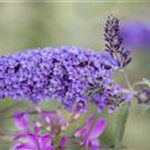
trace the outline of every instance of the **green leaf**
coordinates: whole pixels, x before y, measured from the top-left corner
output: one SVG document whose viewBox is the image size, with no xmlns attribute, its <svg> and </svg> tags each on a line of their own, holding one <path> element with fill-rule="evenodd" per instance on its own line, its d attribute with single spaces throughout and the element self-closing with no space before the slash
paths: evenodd
<svg viewBox="0 0 150 150">
<path fill-rule="evenodd" d="M 132 104 L 128 103 L 126 103 L 121 106 L 123 107 L 120 107 L 116 121 L 116 133 L 115 142 L 115 146 L 116 150 L 120 149 L 122 146 L 122 141 L 124 134 L 126 125 L 129 112 L 130 106 Z"/>
</svg>

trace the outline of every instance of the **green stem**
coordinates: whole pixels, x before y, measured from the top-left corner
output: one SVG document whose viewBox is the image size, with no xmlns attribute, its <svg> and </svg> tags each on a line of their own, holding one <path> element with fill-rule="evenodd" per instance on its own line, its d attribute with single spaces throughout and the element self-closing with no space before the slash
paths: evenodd
<svg viewBox="0 0 150 150">
<path fill-rule="evenodd" d="M 121 70 L 122 73 L 128 88 L 130 91 L 133 91 L 133 89 L 128 76 L 126 73 L 125 69 Z"/>
<path fill-rule="evenodd" d="M 129 103 L 124 103 L 120 109 L 119 110 L 116 120 L 116 130 L 115 145 L 115 149 L 117 150 L 121 149 L 122 145 L 123 135 L 124 137 L 125 128 L 127 123 L 128 115 L 129 117 L 129 112 L 131 104 Z M 132 92 L 133 90 L 132 86 L 126 73 L 125 70 L 122 70 L 122 73 L 124 77 L 126 83 L 129 90 L 130 91 Z"/>
</svg>

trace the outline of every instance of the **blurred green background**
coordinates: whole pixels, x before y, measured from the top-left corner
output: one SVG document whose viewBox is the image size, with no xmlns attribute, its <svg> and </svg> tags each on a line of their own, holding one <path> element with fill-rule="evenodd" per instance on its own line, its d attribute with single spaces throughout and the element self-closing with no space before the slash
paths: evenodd
<svg viewBox="0 0 150 150">
<path fill-rule="evenodd" d="M 141 19 L 150 24 L 150 2 L 133 2 L 127 1 L 121 2 L 117 2 L 113 1 L 97 2 L 86 2 L 82 3 L 76 2 L 56 2 L 58 3 L 50 2 L 44 3 L 40 2 L 36 3 L 32 2 L 14 2 L 0 3 L 0 54 L 14 53 L 23 51 L 27 49 L 38 48 L 49 46 L 59 47 L 63 45 L 72 45 L 92 49 L 95 51 L 102 51 L 104 48 L 103 31 L 105 24 L 108 15 L 112 14 L 120 19 L 122 23 L 134 19 Z M 123 145 L 131 149 L 150 149 L 150 111 L 148 111 L 142 115 L 140 115 L 144 106 L 140 106 L 133 102 L 123 142 Z M 139 52 L 133 54 L 133 61 L 127 68 L 128 73 L 132 83 L 141 80 L 143 78 L 150 78 L 150 48 L 149 51 Z M 0 101 L 0 132 L 5 130 L 12 131 L 12 123 L 7 117 L 12 113 L 15 108 L 22 108 L 30 107 L 30 103 L 26 102 L 22 103 L 14 101 L 10 99 L 5 99 Z M 102 142 L 106 144 L 113 145 L 115 136 L 115 118 L 117 113 L 111 114 L 104 112 L 99 115 L 101 116 L 105 116 L 108 123 L 108 126 L 106 131 L 102 138 Z M 0 135 L 0 150 L 7 150 L 10 143 L 7 136 Z M 124 84 L 124 80 L 116 74 L 115 79 L 119 82 Z M 47 106 L 47 109 L 51 109 L 53 103 L 48 103 L 46 102 L 42 104 Z M 76 128 L 82 124 L 82 119 L 75 127 Z M 11 108 L 6 108 L 12 104 L 16 105 Z M 90 111 L 97 111 L 93 109 Z"/>
</svg>

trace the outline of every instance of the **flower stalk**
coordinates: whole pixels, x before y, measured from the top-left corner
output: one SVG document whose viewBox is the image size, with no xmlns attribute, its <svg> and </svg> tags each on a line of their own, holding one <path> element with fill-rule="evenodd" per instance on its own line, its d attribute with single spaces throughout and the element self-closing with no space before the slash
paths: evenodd
<svg viewBox="0 0 150 150">
<path fill-rule="evenodd" d="M 129 114 L 130 106 L 131 108 L 131 103 L 129 102 L 124 104 L 123 103 L 122 107 L 120 107 L 116 120 L 116 132 L 115 145 L 115 149 L 117 150 L 121 148 L 122 148 L 122 142 L 125 131 L 125 129 L 126 127 Z M 134 91 L 129 79 L 129 78 L 124 68 L 121 70 L 126 83 L 127 87 L 128 88 L 130 92 Z"/>
</svg>

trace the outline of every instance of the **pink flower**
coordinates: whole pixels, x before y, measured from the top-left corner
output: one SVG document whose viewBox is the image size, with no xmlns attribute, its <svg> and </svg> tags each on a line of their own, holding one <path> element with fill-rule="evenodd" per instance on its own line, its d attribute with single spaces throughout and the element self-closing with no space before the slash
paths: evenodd
<svg viewBox="0 0 150 150">
<path fill-rule="evenodd" d="M 28 133 L 25 137 L 26 141 L 25 143 L 17 145 L 16 148 L 16 150 L 55 150 L 55 149 L 51 144 L 53 143 L 51 143 L 52 141 L 51 136 L 47 134 L 46 135 L 36 136 L 36 135 L 32 133 Z"/>
<path fill-rule="evenodd" d="M 23 132 L 27 132 L 28 128 L 28 121 L 29 115 L 27 110 L 23 113 L 21 113 L 17 110 L 16 109 L 14 116 L 14 123 L 17 129 Z"/>
<path fill-rule="evenodd" d="M 98 139 L 103 133 L 107 125 L 105 119 L 103 118 L 99 118 L 95 124 L 94 125 L 93 127 L 92 125 L 95 118 L 94 114 L 93 116 L 92 114 L 85 123 L 85 125 L 80 129 L 76 131 L 75 136 L 76 137 L 81 137 L 82 139 L 81 145 L 82 145 L 87 148 L 90 148 L 92 150 L 99 150 L 100 145 L 99 144 L 99 139 Z"/>
<path fill-rule="evenodd" d="M 21 113 L 17 110 L 16 112 L 15 110 L 14 121 L 15 125 L 20 132 L 14 138 L 14 143 L 15 141 L 13 148 L 15 150 L 55 150 L 54 144 L 52 141 L 54 140 L 55 142 L 55 136 L 53 133 L 49 132 L 44 133 L 41 130 L 40 126 L 38 126 L 36 122 L 34 124 L 33 122 L 34 131 L 29 129 L 29 124 L 28 118 L 29 120 L 29 115 L 28 111 Z M 45 113 L 42 115 L 40 115 L 41 119 L 47 120 L 49 123 L 53 121 L 52 120 L 58 123 L 61 123 L 60 116 L 55 115 L 57 114 L 49 113 Z M 65 136 L 61 136 L 57 146 L 55 147 L 57 147 L 61 150 L 65 147 L 68 140 L 69 139 Z M 50 128 L 51 126 L 53 124 L 50 124 Z M 60 125 L 62 124 L 58 124 L 56 125 Z"/>
</svg>

